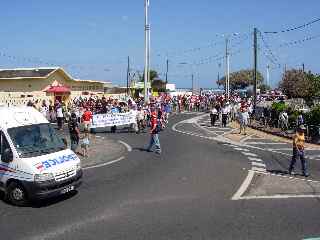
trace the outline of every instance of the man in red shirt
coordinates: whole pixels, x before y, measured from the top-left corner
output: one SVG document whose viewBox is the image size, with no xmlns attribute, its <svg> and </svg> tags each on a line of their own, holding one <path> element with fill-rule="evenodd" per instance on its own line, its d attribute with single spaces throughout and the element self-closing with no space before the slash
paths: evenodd
<svg viewBox="0 0 320 240">
<path fill-rule="evenodd" d="M 151 152 L 154 145 L 156 150 L 154 151 L 158 154 L 161 154 L 161 148 L 159 139 L 158 134 L 159 130 L 158 125 L 159 124 L 157 120 L 157 112 L 154 110 L 152 110 L 151 115 L 151 127 L 150 132 L 151 136 L 149 145 L 147 149 L 148 152 Z"/>
<path fill-rule="evenodd" d="M 82 121 L 84 125 L 84 128 L 88 130 L 89 130 L 90 125 L 91 123 L 92 117 L 92 113 L 89 108 L 86 108 L 86 109 L 82 116 Z"/>
</svg>

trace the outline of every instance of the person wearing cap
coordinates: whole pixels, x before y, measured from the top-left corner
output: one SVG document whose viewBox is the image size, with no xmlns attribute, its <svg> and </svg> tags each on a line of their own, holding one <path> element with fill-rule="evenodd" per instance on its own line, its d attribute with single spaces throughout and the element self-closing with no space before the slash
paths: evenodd
<svg viewBox="0 0 320 240">
<path fill-rule="evenodd" d="M 303 176 L 308 177 L 309 175 L 307 169 L 307 164 L 305 158 L 304 151 L 305 137 L 304 132 L 306 128 L 305 129 L 304 125 L 300 125 L 298 128 L 296 133 L 293 138 L 293 154 L 291 162 L 288 171 L 290 175 L 293 173 L 294 167 L 298 157 L 301 161 L 302 171 Z"/>
<path fill-rule="evenodd" d="M 153 110 L 150 117 L 151 117 L 150 122 L 151 126 L 150 133 L 151 134 L 149 146 L 148 145 L 147 151 L 150 152 L 152 151 L 153 146 L 155 146 L 156 150 L 155 152 L 158 154 L 161 154 L 161 148 L 158 134 L 159 132 L 159 130 L 157 118 L 158 118 L 157 114 L 155 110 Z"/>
</svg>

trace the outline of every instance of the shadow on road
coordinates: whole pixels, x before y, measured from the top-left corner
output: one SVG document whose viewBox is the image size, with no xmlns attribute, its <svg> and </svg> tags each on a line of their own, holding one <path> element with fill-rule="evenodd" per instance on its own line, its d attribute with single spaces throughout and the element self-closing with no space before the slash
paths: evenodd
<svg viewBox="0 0 320 240">
<path fill-rule="evenodd" d="M 76 190 L 69 193 L 64 194 L 57 197 L 41 200 L 33 201 L 29 202 L 23 206 L 16 206 L 19 207 L 24 207 L 39 208 L 48 207 L 50 206 L 72 198 L 73 197 L 79 193 Z M 4 193 L 2 192 L 0 192 L 0 201 L 3 201 L 5 204 L 12 205 L 12 204 L 6 201 L 5 198 Z"/>
</svg>

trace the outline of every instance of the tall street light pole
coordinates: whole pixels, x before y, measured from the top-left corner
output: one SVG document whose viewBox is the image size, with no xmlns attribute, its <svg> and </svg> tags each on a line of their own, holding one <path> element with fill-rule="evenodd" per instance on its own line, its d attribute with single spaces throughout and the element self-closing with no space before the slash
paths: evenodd
<svg viewBox="0 0 320 240">
<path fill-rule="evenodd" d="M 192 81 L 192 96 L 194 93 L 194 74 L 191 75 Z"/>
<path fill-rule="evenodd" d="M 266 85 L 270 86 L 270 65 L 267 65 L 267 80 Z"/>
<path fill-rule="evenodd" d="M 257 66 L 258 54 L 257 56 L 258 46 L 257 39 L 258 29 L 256 28 L 254 28 L 254 87 L 253 91 L 254 93 L 254 111 L 256 110 L 257 100 L 257 70 L 258 64 Z"/>
<path fill-rule="evenodd" d="M 145 0 L 145 59 L 144 78 L 144 101 L 147 102 L 148 100 L 148 91 L 147 86 L 149 74 L 149 65 L 148 67 L 149 61 L 149 35 L 150 28 L 148 20 L 148 16 L 149 0 Z"/>
<path fill-rule="evenodd" d="M 127 83 L 126 94 L 129 95 L 129 84 L 130 70 L 130 58 L 128 55 L 127 64 Z"/>
<path fill-rule="evenodd" d="M 225 41 L 226 43 L 226 85 L 225 89 L 226 95 L 226 97 L 229 101 L 230 95 L 230 63 L 228 47 L 229 41 L 228 37 L 227 36 Z"/>
<path fill-rule="evenodd" d="M 167 58 L 166 63 L 166 77 L 165 75 L 166 81 L 165 79 L 167 85 L 168 81 L 168 75 L 169 65 L 169 61 Z"/>
</svg>

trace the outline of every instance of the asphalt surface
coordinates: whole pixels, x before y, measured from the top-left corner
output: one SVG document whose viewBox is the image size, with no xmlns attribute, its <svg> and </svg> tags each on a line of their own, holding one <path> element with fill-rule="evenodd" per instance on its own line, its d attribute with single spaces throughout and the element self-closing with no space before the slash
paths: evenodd
<svg viewBox="0 0 320 240">
<path fill-rule="evenodd" d="M 277 192 L 277 185 L 303 185 L 293 193 L 298 194 L 305 187 L 303 182 L 296 183 L 285 178 L 271 175 L 257 174 L 243 194 L 252 198 L 231 200 L 242 185 L 253 165 L 248 158 L 257 151 L 250 148 L 238 147 L 233 144 L 215 140 L 213 134 L 198 127 L 191 122 L 178 124 L 174 132 L 171 126 L 194 115 L 182 115 L 171 117 L 170 125 L 160 136 L 163 153 L 159 155 L 143 151 L 149 140 L 148 134 L 98 134 L 102 137 L 107 137 L 116 141 L 121 140 L 132 146 L 132 151 L 122 160 L 113 164 L 99 168 L 89 169 L 84 172 L 84 183 L 77 193 L 26 207 L 14 207 L 0 200 L 0 223 L 1 239 L 31 239 L 159 239 L 163 240 L 194 239 L 267 239 L 302 239 L 320 236 L 320 198 L 272 198 L 272 191 Z M 267 199 L 255 197 L 268 193 L 271 198 Z M 270 154 L 265 150 L 264 155 Z"/>
</svg>

